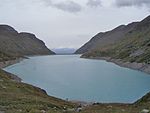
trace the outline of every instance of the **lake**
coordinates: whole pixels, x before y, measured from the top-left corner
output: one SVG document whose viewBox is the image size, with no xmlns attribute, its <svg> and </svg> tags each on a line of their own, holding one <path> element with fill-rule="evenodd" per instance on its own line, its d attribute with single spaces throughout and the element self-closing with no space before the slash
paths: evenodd
<svg viewBox="0 0 150 113">
<path fill-rule="evenodd" d="M 12 73 L 17 75 L 22 78 L 23 82 L 31 84 L 37 86 L 46 90 L 49 95 L 57 97 L 63 99 L 75 100 L 91 102 L 116 103 L 116 102 L 121 103 L 130 103 L 134 102 L 143 96 L 150 91 L 150 75 L 145 73 L 125 68 L 119 66 L 113 63 L 107 62 L 103 60 L 96 60 L 86 59 L 80 58 L 80 55 L 53 55 L 51 56 L 42 56 L 30 57 L 30 59 L 26 59 L 21 62 L 8 67 L 3 70 L 5 70 Z"/>
</svg>

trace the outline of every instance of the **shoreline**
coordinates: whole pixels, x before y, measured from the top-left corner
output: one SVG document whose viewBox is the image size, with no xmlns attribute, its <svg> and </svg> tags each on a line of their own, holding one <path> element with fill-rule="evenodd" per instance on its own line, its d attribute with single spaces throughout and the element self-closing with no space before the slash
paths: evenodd
<svg viewBox="0 0 150 113">
<path fill-rule="evenodd" d="M 134 63 L 124 62 L 120 59 L 112 59 L 109 57 L 92 57 L 88 58 L 84 57 L 81 57 L 81 58 L 97 60 L 106 60 L 104 61 L 115 63 L 116 65 L 120 65 L 119 66 L 128 68 L 141 71 L 143 70 L 140 70 L 142 66 L 143 68 L 145 65 L 141 63 Z M 16 75 L 15 75 L 4 70 L 2 69 L 11 65 L 13 65 L 20 62 L 24 60 L 26 58 L 17 58 L 16 60 L 12 60 L 8 61 L 0 62 L 0 69 L 1 69 L 10 76 L 13 80 L 17 82 L 22 83 L 22 79 Z M 108 104 L 112 105 L 115 103 L 107 103 L 93 102 L 89 102 L 74 100 L 70 100 L 67 102 L 75 103 L 81 105 L 84 109 L 84 107 L 92 105 L 101 104 L 103 105 Z M 150 94 L 148 93 L 144 95 L 136 101 L 132 103 L 116 103 L 118 104 L 125 105 L 123 104 L 127 105 L 129 104 L 131 105 L 136 103 L 142 99 L 145 95 Z M 35 86 L 31 84 L 29 84 L 40 89 L 47 94 L 47 92 L 43 89 L 42 89 L 39 87 Z M 133 66 L 137 65 L 135 64 L 140 64 L 136 67 L 131 67 Z M 150 70 L 149 71 L 149 72 L 145 72 L 149 74 L 150 74 L 150 71 Z M 149 70 L 150 69 L 150 64 L 149 66 Z M 128 65 L 133 64 L 130 66 Z M 24 83 L 27 84 L 29 83 Z M 50 96 L 49 94 L 48 96 Z M 57 98 L 56 96 L 55 98 Z M 60 99 L 59 97 L 58 99 Z"/>
<path fill-rule="evenodd" d="M 0 62 L 0 69 L 3 71 L 13 80 L 20 83 L 22 82 L 22 79 L 16 75 L 15 75 L 4 70 L 2 69 L 4 68 L 15 64 L 20 62 L 24 60 L 24 58 L 16 58 L 15 60 L 11 60 Z"/>
<path fill-rule="evenodd" d="M 105 61 L 113 63 L 121 67 L 127 68 L 139 71 L 149 74 L 150 74 L 150 64 L 143 63 L 131 62 L 133 63 L 129 62 L 124 62 L 120 59 L 113 59 L 110 57 L 87 57 L 81 56 L 81 58 L 97 60 L 105 60 Z"/>
<path fill-rule="evenodd" d="M 24 60 L 26 58 L 16 58 L 15 60 L 11 60 L 0 62 L 0 69 L 7 67 L 11 65 L 13 65 L 20 62 Z"/>
</svg>

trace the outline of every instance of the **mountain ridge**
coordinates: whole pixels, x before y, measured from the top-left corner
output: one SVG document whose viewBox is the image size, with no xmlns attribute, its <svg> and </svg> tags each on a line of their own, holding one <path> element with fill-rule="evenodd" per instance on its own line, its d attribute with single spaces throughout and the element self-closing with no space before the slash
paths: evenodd
<svg viewBox="0 0 150 113">
<path fill-rule="evenodd" d="M 104 43 L 112 44 L 112 42 L 109 41 L 113 41 L 113 43 L 116 43 L 116 41 L 118 41 L 117 39 L 121 38 L 122 39 L 121 37 L 126 33 L 130 32 L 139 22 L 133 22 L 127 25 L 121 25 L 109 31 L 103 32 L 101 32 L 97 34 L 93 37 L 85 44 L 78 49 L 75 53 L 76 54 L 82 54 L 87 52 L 91 49 L 94 49 L 96 45 L 98 45 L 99 43 L 103 44 L 101 43 L 106 44 Z"/>
<path fill-rule="evenodd" d="M 12 27 L 8 25 L 0 25 L 0 52 L 6 54 L 10 56 L 18 56 L 35 55 L 48 55 L 55 54 L 54 52 L 47 48 L 44 42 L 36 37 L 34 34 L 25 32 L 20 32 L 20 33 L 17 31 Z"/>
<path fill-rule="evenodd" d="M 110 31 L 108 31 L 102 34 L 103 33 L 98 33 L 100 34 L 96 35 L 89 41 L 75 52 L 77 54 L 82 54 L 82 58 L 102 59 L 110 62 L 114 62 L 116 64 L 120 66 L 138 70 L 145 72 L 150 74 L 150 16 L 146 17 L 146 18 L 139 22 L 133 22 L 127 25 L 123 26 L 122 25 Z"/>
</svg>

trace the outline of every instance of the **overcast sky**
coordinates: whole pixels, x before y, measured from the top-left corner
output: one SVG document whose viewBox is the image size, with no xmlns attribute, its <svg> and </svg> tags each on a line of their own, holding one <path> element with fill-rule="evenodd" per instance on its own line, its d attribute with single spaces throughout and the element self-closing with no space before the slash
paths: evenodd
<svg viewBox="0 0 150 113">
<path fill-rule="evenodd" d="M 121 24 L 127 24 L 133 21 L 139 21 L 141 20 L 150 14 L 150 0 L 0 0 L 0 24 L 7 24 L 12 26 L 20 32 L 24 31 L 34 33 L 39 38 L 44 41 L 49 48 L 58 48 L 65 47 L 74 48 L 78 48 L 90 39 L 99 32 L 104 31 L 110 30 L 115 27 Z"/>
</svg>

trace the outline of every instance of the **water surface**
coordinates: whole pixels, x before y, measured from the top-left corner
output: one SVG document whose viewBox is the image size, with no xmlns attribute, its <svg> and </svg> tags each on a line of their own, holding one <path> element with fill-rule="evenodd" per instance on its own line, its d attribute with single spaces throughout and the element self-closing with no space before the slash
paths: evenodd
<svg viewBox="0 0 150 113">
<path fill-rule="evenodd" d="M 102 60 L 97 60 L 83 59 L 78 55 L 56 55 L 54 56 L 43 56 L 31 57 L 17 64 L 5 68 L 5 70 L 12 73 L 17 75 L 23 79 L 23 82 L 29 83 L 36 86 L 40 87 L 46 90 L 49 95 L 64 99 L 68 98 L 70 100 L 76 100 L 94 102 L 115 102 L 130 103 L 134 102 L 141 97 L 150 91 L 150 75 L 137 71 L 121 67 L 109 62 Z"/>
</svg>

